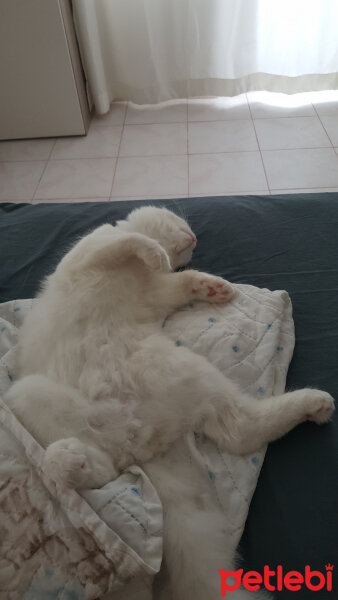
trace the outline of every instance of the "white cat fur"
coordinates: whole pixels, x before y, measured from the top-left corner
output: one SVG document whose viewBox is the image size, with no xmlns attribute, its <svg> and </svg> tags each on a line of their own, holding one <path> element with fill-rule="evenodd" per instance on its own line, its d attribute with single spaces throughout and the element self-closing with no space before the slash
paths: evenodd
<svg viewBox="0 0 338 600">
<path fill-rule="evenodd" d="M 209 498 L 207 507 L 203 505 L 199 486 L 203 486 L 198 470 L 185 474 L 183 466 L 171 469 L 169 456 L 172 444 L 193 430 L 202 432 L 222 448 L 236 454 L 249 453 L 282 436 L 297 424 L 308 419 L 320 424 L 330 419 L 334 409 L 333 398 L 323 391 L 305 389 L 258 401 L 241 393 L 236 385 L 224 376 L 205 359 L 182 347 L 178 348 L 163 333 L 162 324 L 168 314 L 193 300 L 223 303 L 231 299 L 234 291 L 230 284 L 218 277 L 191 270 L 172 272 L 189 261 L 197 240 L 186 221 L 166 209 L 143 207 L 132 212 L 125 221 L 119 221 L 115 227 L 105 224 L 84 237 L 68 252 L 45 282 L 31 313 L 22 328 L 20 340 L 20 360 L 21 378 L 11 387 L 6 399 L 9 406 L 40 443 L 46 447 L 45 470 L 56 485 L 76 487 L 98 487 L 116 477 L 127 466 L 134 463 L 143 464 L 160 493 L 165 515 L 165 559 L 168 566 L 172 600 L 212 600 L 220 595 L 220 580 L 209 578 L 216 565 L 226 570 L 233 570 L 235 549 L 228 546 L 222 535 L 222 514 Z M 228 594 L 233 600 L 257 597 L 243 590 Z"/>
</svg>

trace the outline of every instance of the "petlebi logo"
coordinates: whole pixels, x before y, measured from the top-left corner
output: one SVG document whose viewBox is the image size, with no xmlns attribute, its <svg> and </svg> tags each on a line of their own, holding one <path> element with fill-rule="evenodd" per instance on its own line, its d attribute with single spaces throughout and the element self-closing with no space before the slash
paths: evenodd
<svg viewBox="0 0 338 600">
<path fill-rule="evenodd" d="M 241 586 L 250 591 L 256 591 L 264 588 L 269 591 L 281 591 L 285 589 L 292 591 L 298 591 L 305 588 L 315 592 L 324 589 L 328 591 L 332 591 L 332 573 L 334 566 L 330 563 L 325 566 L 325 572 L 314 570 L 308 565 L 305 566 L 304 573 L 294 570 L 284 572 L 283 567 L 279 564 L 275 570 L 271 570 L 268 565 L 264 566 L 263 574 L 256 571 L 249 571 L 243 574 L 243 568 L 236 571 L 226 571 L 219 568 L 219 572 L 221 579 L 221 596 L 226 597 L 228 591 L 235 591 Z"/>
</svg>

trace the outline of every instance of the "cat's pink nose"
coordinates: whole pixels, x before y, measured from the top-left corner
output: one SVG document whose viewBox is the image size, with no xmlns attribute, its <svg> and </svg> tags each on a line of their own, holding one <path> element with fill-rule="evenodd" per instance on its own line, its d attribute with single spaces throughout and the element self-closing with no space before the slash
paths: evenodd
<svg viewBox="0 0 338 600">
<path fill-rule="evenodd" d="M 192 237 L 194 245 L 196 246 L 197 242 L 197 239 L 194 235 L 193 238 Z"/>
</svg>

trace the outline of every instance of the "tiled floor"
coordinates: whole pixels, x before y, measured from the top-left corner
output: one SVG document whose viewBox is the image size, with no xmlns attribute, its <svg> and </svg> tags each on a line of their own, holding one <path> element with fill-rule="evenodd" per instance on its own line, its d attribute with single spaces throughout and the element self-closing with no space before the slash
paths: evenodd
<svg viewBox="0 0 338 600">
<path fill-rule="evenodd" d="M 195 99 L 169 102 L 154 106 L 141 107 L 123 102 L 114 103 L 108 116 L 93 117 L 87 137 L 0 142 L 0 201 L 51 202 L 130 199 L 239 194 L 266 194 L 294 192 L 338 191 L 338 91 L 290 96 L 258 92 L 249 93 L 233 98 Z"/>
</svg>

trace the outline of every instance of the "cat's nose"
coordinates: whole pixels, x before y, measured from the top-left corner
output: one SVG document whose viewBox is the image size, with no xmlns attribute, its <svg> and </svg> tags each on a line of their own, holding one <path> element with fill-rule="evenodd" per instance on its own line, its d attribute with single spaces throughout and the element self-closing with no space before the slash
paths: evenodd
<svg viewBox="0 0 338 600">
<path fill-rule="evenodd" d="M 192 238 L 192 240 L 195 247 L 197 244 L 197 239 L 194 235 Z"/>
</svg>

